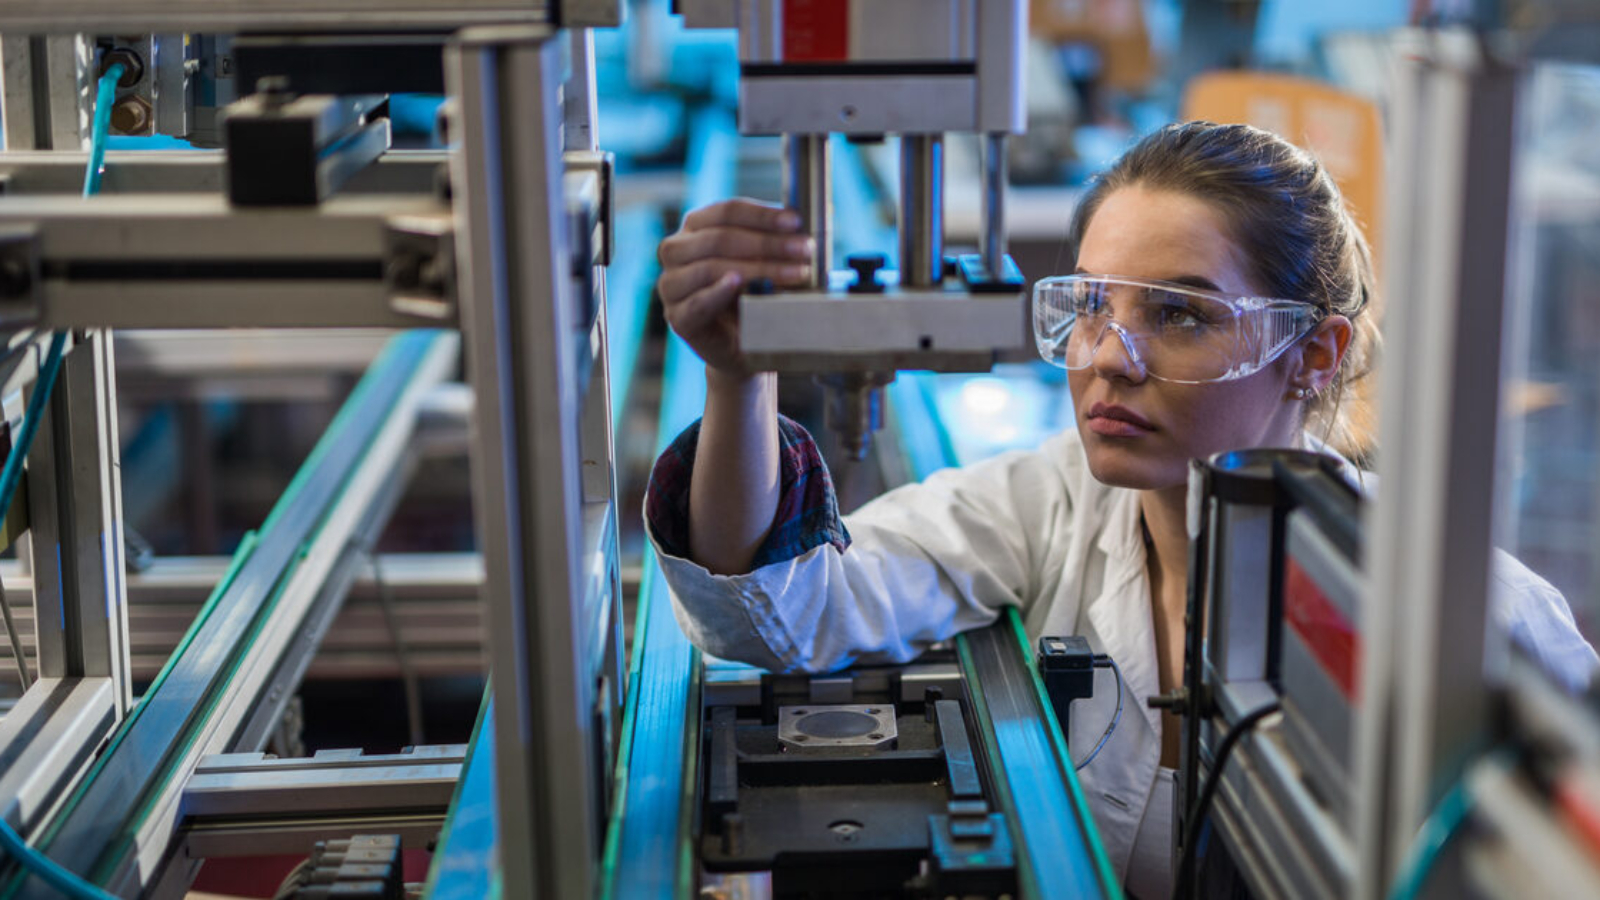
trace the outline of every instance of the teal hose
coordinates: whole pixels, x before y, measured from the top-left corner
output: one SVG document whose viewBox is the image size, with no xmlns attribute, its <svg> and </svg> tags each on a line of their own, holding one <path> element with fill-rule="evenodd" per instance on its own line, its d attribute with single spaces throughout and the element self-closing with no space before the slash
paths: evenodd
<svg viewBox="0 0 1600 900">
<path fill-rule="evenodd" d="M 114 103 L 117 84 L 126 70 L 122 63 L 115 63 L 108 68 L 99 79 L 97 96 L 92 123 L 90 154 L 84 184 L 83 197 L 93 196 L 99 192 L 103 172 L 111 109 Z"/>
<path fill-rule="evenodd" d="M 1422 826 L 1405 859 L 1399 876 L 1389 895 L 1389 900 L 1414 900 L 1419 897 L 1430 873 L 1442 852 L 1467 818 L 1473 804 L 1473 798 L 1464 781 L 1459 782 L 1448 792 Z"/>
<path fill-rule="evenodd" d="M 19 435 L 0 473 L 0 521 L 7 514 L 20 480 L 24 462 L 60 370 L 66 339 L 66 332 L 57 332 L 53 336 L 36 385 L 27 407 Z M 27 844 L 5 819 L 0 816 L 0 849 L 59 892 L 72 900 L 115 900 L 114 896 L 78 877 Z M 90 156 L 84 184 L 84 197 L 98 193 L 109 125 L 110 108 L 114 99 L 116 85 L 125 70 L 121 64 L 113 64 L 100 78 L 91 136 Z"/>
<path fill-rule="evenodd" d="M 113 895 L 84 881 L 46 857 L 29 847 L 4 819 L 0 817 L 0 848 L 21 862 L 32 872 L 71 900 L 116 900 Z"/>
<path fill-rule="evenodd" d="M 19 434 L 0 474 L 0 521 L 7 514 L 21 477 L 23 465 L 60 369 L 66 337 L 65 332 L 57 332 L 53 337 L 36 385 L 28 404 Z"/>
</svg>

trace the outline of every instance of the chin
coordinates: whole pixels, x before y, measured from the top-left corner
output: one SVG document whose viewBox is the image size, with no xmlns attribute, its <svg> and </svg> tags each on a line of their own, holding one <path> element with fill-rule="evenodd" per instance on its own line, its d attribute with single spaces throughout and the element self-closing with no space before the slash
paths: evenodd
<svg viewBox="0 0 1600 900">
<path fill-rule="evenodd" d="M 1096 480 L 1106 485 L 1137 490 L 1159 490 L 1187 484 L 1188 476 L 1188 458 L 1175 459 L 1132 453 L 1120 448 L 1108 446 L 1093 434 L 1084 434 L 1084 446 L 1089 467 Z"/>
</svg>

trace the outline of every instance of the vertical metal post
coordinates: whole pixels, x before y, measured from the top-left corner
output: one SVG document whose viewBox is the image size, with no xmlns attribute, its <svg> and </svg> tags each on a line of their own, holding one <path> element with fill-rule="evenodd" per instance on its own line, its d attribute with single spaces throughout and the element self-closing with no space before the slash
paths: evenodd
<svg viewBox="0 0 1600 900">
<path fill-rule="evenodd" d="M 75 150 L 86 148 L 93 80 L 93 50 L 85 37 L 69 35 L 34 36 L 26 35 L 4 35 L 0 37 L 0 113 L 3 118 L 4 148 L 10 150 L 44 149 Z"/>
<path fill-rule="evenodd" d="M 592 31 L 582 29 L 568 33 L 568 46 L 570 58 L 569 75 L 563 85 L 563 122 L 564 150 L 595 150 L 598 146 L 598 136 L 595 131 L 598 116 L 596 95 L 593 81 L 594 53 Z"/>
<path fill-rule="evenodd" d="M 548 27 L 465 29 L 448 49 L 446 74 L 457 117 L 450 169 L 454 185 L 462 324 L 476 404 L 476 428 L 472 448 L 475 514 L 485 567 L 485 600 L 494 674 L 499 858 L 506 897 L 585 897 L 593 895 L 599 812 L 593 727 L 594 685 L 584 674 L 585 644 L 581 626 L 583 487 L 579 449 L 579 333 L 563 192 L 560 95 L 561 35 Z"/>
<path fill-rule="evenodd" d="M 1488 737 L 1488 695 L 1485 672 L 1495 476 L 1513 142 L 1515 72 L 1494 62 L 1477 36 L 1464 31 L 1431 32 L 1417 54 L 1399 54 L 1403 68 L 1395 123 L 1402 131 L 1396 191 L 1415 181 L 1412 219 L 1391 230 L 1406 252 L 1389 254 L 1392 305 L 1388 340 L 1408 350 L 1386 363 L 1382 385 L 1382 488 L 1374 504 L 1368 635 L 1384 635 L 1374 649 L 1389 659 L 1364 664 L 1359 765 L 1362 897 L 1381 897 L 1417 828 Z"/>
<path fill-rule="evenodd" d="M 943 134 L 913 135 L 901 136 L 901 176 L 899 237 L 900 259 L 900 284 L 909 287 L 926 287 L 938 284 L 943 276 L 943 158 Z"/>
<path fill-rule="evenodd" d="M 982 157 L 983 170 L 982 199 L 982 251 L 984 264 L 991 276 L 998 278 L 1004 274 L 1004 260 L 1006 252 L 1006 222 L 1005 205 L 1008 180 L 1007 134 L 1002 131 L 983 134 Z"/>
<path fill-rule="evenodd" d="M 46 413 L 29 454 L 28 478 L 40 674 L 46 677 L 110 677 L 119 720 L 131 704 L 129 653 L 113 353 L 108 331 L 83 332 L 65 359 Z"/>
<path fill-rule="evenodd" d="M 194 81 L 187 73 L 188 64 L 195 56 L 198 48 L 190 44 L 183 34 L 153 34 L 152 43 L 154 73 L 150 80 L 155 110 L 154 133 L 183 137 L 190 133 L 195 100 Z"/>
<path fill-rule="evenodd" d="M 38 145 L 36 137 L 32 63 L 31 40 L 28 35 L 0 34 L 0 122 L 3 126 L 3 147 L 8 150 L 35 149 Z"/>
<path fill-rule="evenodd" d="M 790 134 L 784 136 L 784 182 L 785 206 L 799 213 L 804 231 L 812 237 L 815 247 L 811 261 L 812 285 L 815 289 L 827 290 L 832 266 L 831 249 L 832 196 L 831 189 L 831 152 L 828 134 Z"/>
<path fill-rule="evenodd" d="M 594 744 L 602 809 L 610 809 L 609 773 L 616 748 L 614 740 L 620 728 L 626 685 L 622 593 L 618 540 L 617 496 L 614 445 L 606 269 L 603 265 L 593 265 L 588 283 L 594 295 L 583 308 L 595 310 L 589 341 L 594 362 L 583 407 L 580 437 L 585 521 L 601 520 L 599 546 L 603 548 L 594 561 L 605 568 L 598 578 L 604 583 L 603 594 L 583 609 L 584 625 L 597 640 L 587 648 L 592 654 L 593 670 L 584 669 L 578 675 L 593 678 L 595 735 Z M 565 88 L 563 136 L 567 152 L 598 153 L 598 106 L 594 83 L 594 56 L 592 31 L 584 29 L 570 33 L 571 65 Z M 601 184 L 601 216 L 613 215 L 609 184 Z M 605 223 L 608 244 L 612 239 L 613 223 Z"/>
</svg>

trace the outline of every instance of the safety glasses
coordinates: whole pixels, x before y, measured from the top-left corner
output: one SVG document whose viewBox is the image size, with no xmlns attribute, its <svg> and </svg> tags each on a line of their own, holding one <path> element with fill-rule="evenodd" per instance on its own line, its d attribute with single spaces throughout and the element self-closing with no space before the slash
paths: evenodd
<svg viewBox="0 0 1600 900">
<path fill-rule="evenodd" d="M 1114 335 L 1132 362 L 1151 378 L 1180 383 L 1203 383 L 1239 379 L 1261 370 L 1314 328 L 1324 315 L 1315 305 L 1302 301 L 1235 295 L 1156 280 L 1116 276 L 1078 274 L 1041 279 L 1033 289 L 1033 326 L 1038 353 L 1047 361 L 1072 371 L 1089 367 L 1104 341 Z"/>
</svg>

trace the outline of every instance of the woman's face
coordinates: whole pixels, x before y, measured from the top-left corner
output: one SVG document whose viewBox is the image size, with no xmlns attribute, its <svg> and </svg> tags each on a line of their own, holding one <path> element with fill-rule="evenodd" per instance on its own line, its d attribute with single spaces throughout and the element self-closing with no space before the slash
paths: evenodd
<svg viewBox="0 0 1600 900">
<path fill-rule="evenodd" d="M 1240 379 L 1202 384 L 1181 384 L 1151 379 L 1129 358 L 1122 343 L 1110 334 L 1101 340 L 1088 368 L 1068 372 L 1078 427 L 1093 475 L 1103 483 L 1147 491 L 1185 485 L 1188 461 L 1222 451 L 1294 444 L 1298 427 L 1297 405 L 1289 401 L 1289 352 L 1261 371 Z M 1201 200 L 1185 194 L 1131 186 L 1108 194 L 1089 222 L 1078 255 L 1079 272 L 1158 279 L 1239 294 L 1263 295 L 1264 289 L 1250 280 L 1248 262 L 1229 238 L 1222 217 Z"/>
</svg>

